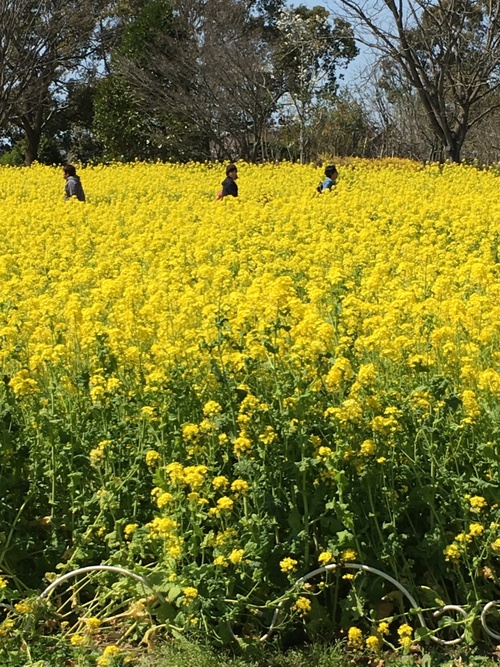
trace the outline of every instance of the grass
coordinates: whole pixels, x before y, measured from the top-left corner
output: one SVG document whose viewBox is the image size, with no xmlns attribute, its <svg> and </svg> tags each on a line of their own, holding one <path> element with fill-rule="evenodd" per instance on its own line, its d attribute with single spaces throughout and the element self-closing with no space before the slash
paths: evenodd
<svg viewBox="0 0 500 667">
<path fill-rule="evenodd" d="M 438 651 L 417 653 L 405 656 L 394 653 L 384 653 L 374 657 L 362 656 L 356 657 L 353 653 L 348 653 L 342 643 L 330 646 L 314 645 L 304 648 L 293 648 L 283 652 L 275 649 L 270 649 L 246 656 L 235 656 L 206 647 L 202 645 L 188 642 L 183 640 L 164 645 L 151 656 L 143 658 L 138 667 L 356 667 L 410 667 L 414 665 L 422 667 L 493 667 L 498 665 L 499 652 L 490 656 L 476 655 L 466 647 L 445 653 Z"/>
</svg>

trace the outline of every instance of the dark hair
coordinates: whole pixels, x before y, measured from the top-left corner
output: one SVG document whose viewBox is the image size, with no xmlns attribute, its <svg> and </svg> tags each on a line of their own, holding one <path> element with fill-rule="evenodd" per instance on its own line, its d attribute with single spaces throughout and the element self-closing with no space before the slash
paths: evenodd
<svg viewBox="0 0 500 667">
<path fill-rule="evenodd" d="M 234 171 L 237 171 L 237 168 L 235 164 L 229 164 L 226 168 L 226 176 L 229 176 L 230 173 Z"/>
<path fill-rule="evenodd" d="M 76 176 L 76 169 L 73 165 L 69 164 L 68 165 L 64 165 L 63 170 L 66 175 L 70 177 L 72 177 Z"/>
<path fill-rule="evenodd" d="M 330 165 L 325 168 L 325 175 L 327 178 L 331 178 L 336 172 L 337 174 L 337 170 L 335 166 L 336 165 Z"/>
</svg>

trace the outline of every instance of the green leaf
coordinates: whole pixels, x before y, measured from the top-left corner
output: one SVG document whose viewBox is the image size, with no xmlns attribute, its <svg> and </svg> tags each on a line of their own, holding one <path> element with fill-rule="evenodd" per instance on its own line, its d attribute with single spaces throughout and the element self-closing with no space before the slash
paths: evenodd
<svg viewBox="0 0 500 667">
<path fill-rule="evenodd" d="M 420 663 L 421 667 L 432 667 L 432 656 L 429 654 L 424 654 L 421 659 Z M 418 631 L 415 632 L 415 633 L 416 637 Z"/>
<path fill-rule="evenodd" d="M 177 613 L 177 611 L 173 605 L 168 602 L 164 602 L 155 611 L 155 615 L 160 622 L 165 623 L 174 619 Z"/>
<path fill-rule="evenodd" d="M 416 629 L 415 628 L 414 636 L 415 634 L 415 639 L 418 641 L 422 641 L 429 637 L 429 630 L 426 628 L 420 627 Z"/>
<path fill-rule="evenodd" d="M 167 597 L 168 601 L 170 602 L 174 602 L 179 596 L 182 592 L 182 591 L 181 587 L 175 584 L 173 584 L 168 592 Z"/>
<path fill-rule="evenodd" d="M 302 517 L 298 509 L 295 506 L 290 512 L 288 516 L 288 521 L 289 525 L 296 534 L 301 530 L 302 526 Z"/>
</svg>

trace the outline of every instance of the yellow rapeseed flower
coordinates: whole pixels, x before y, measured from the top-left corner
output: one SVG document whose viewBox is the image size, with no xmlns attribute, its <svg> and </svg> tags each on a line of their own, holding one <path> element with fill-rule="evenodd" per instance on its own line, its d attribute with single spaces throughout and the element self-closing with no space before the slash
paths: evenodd
<svg viewBox="0 0 500 667">
<path fill-rule="evenodd" d="M 240 494 L 244 494 L 248 492 L 249 488 L 249 483 L 246 481 L 242 479 L 237 479 L 232 482 L 231 486 L 231 490 L 233 493 Z"/>
<path fill-rule="evenodd" d="M 224 556 L 220 555 L 214 558 L 213 564 L 218 567 L 227 567 L 228 563 L 226 558 Z"/>
<path fill-rule="evenodd" d="M 157 495 L 156 499 L 156 503 L 158 507 L 158 508 L 162 508 L 173 500 L 173 495 L 168 492 L 164 492 Z"/>
<path fill-rule="evenodd" d="M 455 543 L 453 543 L 444 548 L 444 552 L 446 561 L 456 562 L 460 559 L 461 555 L 460 551 L 458 547 Z"/>
<path fill-rule="evenodd" d="M 217 490 L 227 487 L 229 484 L 229 480 L 224 476 L 220 475 L 213 478 L 212 483 L 213 487 Z"/>
<path fill-rule="evenodd" d="M 230 511 L 233 509 L 234 501 L 230 498 L 226 496 L 223 496 L 217 500 L 217 509 L 219 512 L 222 511 Z"/>
<path fill-rule="evenodd" d="M 147 524 L 149 531 L 150 537 L 155 538 L 159 538 L 168 537 L 172 535 L 175 531 L 177 527 L 177 522 L 167 517 L 157 517 Z"/>
<path fill-rule="evenodd" d="M 233 564 L 235 565 L 240 563 L 245 553 L 245 549 L 235 549 L 233 550 L 232 550 L 228 557 L 229 561 Z"/>
<path fill-rule="evenodd" d="M 0 637 L 3 637 L 9 634 L 13 629 L 15 625 L 15 623 L 13 619 L 6 618 L 3 622 L 0 623 Z"/>
<path fill-rule="evenodd" d="M 377 628 L 377 632 L 381 634 L 381 635 L 385 635 L 389 634 L 390 627 L 388 622 L 384 621 L 382 621 L 378 624 Z"/>
<path fill-rule="evenodd" d="M 397 631 L 400 638 L 407 637 L 411 637 L 413 633 L 413 628 L 408 624 L 404 623 L 399 627 Z"/>
<path fill-rule="evenodd" d="M 33 606 L 31 602 L 25 600 L 14 604 L 14 606 L 16 610 L 19 614 L 28 614 L 32 612 L 33 610 Z"/>
<path fill-rule="evenodd" d="M 348 645 L 352 647 L 358 649 L 363 647 L 363 638 L 361 629 L 355 626 L 351 626 L 348 630 Z"/>
<path fill-rule="evenodd" d="M 91 633 L 95 632 L 101 626 L 102 622 L 101 620 L 95 617 L 88 617 L 90 618 L 83 619 L 87 631 Z"/>
<path fill-rule="evenodd" d="M 375 635 L 370 635 L 365 641 L 366 646 L 370 651 L 375 652 L 379 652 L 382 646 L 382 640 L 379 636 Z"/>
<path fill-rule="evenodd" d="M 138 523 L 130 523 L 132 524 L 127 524 L 124 528 L 124 535 L 127 540 L 130 540 L 138 527 Z"/>
<path fill-rule="evenodd" d="M 188 587 L 190 586 L 183 588 L 183 593 L 187 601 L 191 602 L 192 601 L 198 597 L 198 590 L 194 587 Z"/>
<path fill-rule="evenodd" d="M 481 536 L 484 531 L 484 527 L 482 524 L 475 522 L 477 523 L 471 523 L 469 526 L 469 534 L 474 537 L 478 537 Z"/>
<path fill-rule="evenodd" d="M 333 558 L 333 553 L 329 551 L 325 551 L 320 553 L 318 557 L 318 561 L 321 566 L 324 566 L 332 562 L 334 557 Z"/>
<path fill-rule="evenodd" d="M 153 467 L 159 465 L 161 461 L 161 456 L 157 451 L 153 450 L 148 450 L 145 457 L 146 463 L 149 467 Z"/>
<path fill-rule="evenodd" d="M 310 612 L 311 608 L 311 601 L 307 598 L 300 596 L 296 601 L 292 608 L 293 610 L 297 612 L 299 616 L 305 616 Z"/>
<path fill-rule="evenodd" d="M 280 565 L 281 571 L 287 573 L 296 571 L 298 565 L 298 561 L 292 558 L 288 557 L 286 557 L 280 561 Z"/>
<path fill-rule="evenodd" d="M 481 496 L 473 496 L 469 498 L 471 512 L 480 513 L 488 504 L 485 498 Z"/>
<path fill-rule="evenodd" d="M 208 400 L 210 401 L 206 402 L 203 408 L 203 414 L 207 417 L 212 417 L 217 415 L 222 412 L 222 406 L 217 402 L 213 400 Z"/>
<path fill-rule="evenodd" d="M 121 650 L 115 645 L 110 645 L 105 648 L 101 656 L 97 659 L 96 664 L 99 667 L 107 667 L 113 663 L 114 659 L 121 655 Z"/>
<path fill-rule="evenodd" d="M 71 636 L 70 640 L 70 644 L 73 646 L 81 646 L 85 644 L 86 640 L 85 636 L 77 633 L 76 633 Z"/>
</svg>

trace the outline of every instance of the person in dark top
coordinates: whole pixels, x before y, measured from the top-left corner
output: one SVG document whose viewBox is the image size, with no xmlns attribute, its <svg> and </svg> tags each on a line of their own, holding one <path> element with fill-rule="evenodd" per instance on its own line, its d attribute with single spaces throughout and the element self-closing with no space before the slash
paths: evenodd
<svg viewBox="0 0 500 667">
<path fill-rule="evenodd" d="M 65 188 L 65 200 L 75 197 L 80 201 L 85 202 L 85 196 L 79 175 L 77 176 L 75 167 L 70 164 L 63 166 L 63 175 L 66 181 Z"/>
<path fill-rule="evenodd" d="M 238 197 L 238 187 L 236 181 L 238 177 L 237 172 L 237 167 L 233 164 L 229 164 L 226 169 L 226 179 L 222 183 L 221 199 L 225 197 L 230 195 L 234 197 Z"/>
<path fill-rule="evenodd" d="M 317 187 L 317 191 L 321 193 L 327 190 L 330 191 L 335 184 L 336 180 L 338 177 L 338 172 L 335 165 L 330 165 L 325 168 L 325 180 Z"/>
</svg>

